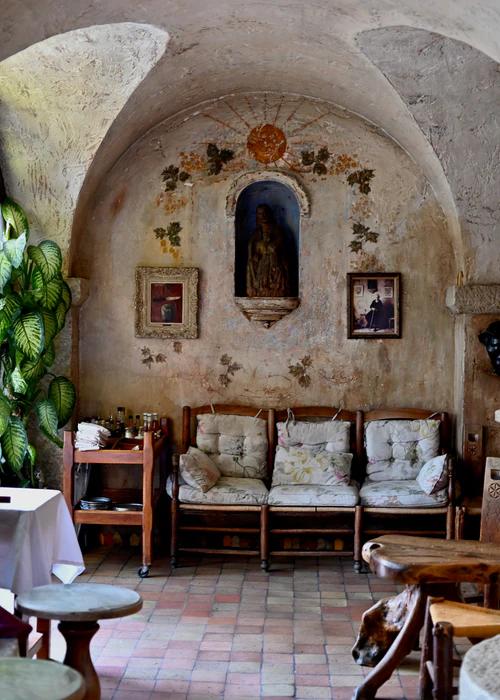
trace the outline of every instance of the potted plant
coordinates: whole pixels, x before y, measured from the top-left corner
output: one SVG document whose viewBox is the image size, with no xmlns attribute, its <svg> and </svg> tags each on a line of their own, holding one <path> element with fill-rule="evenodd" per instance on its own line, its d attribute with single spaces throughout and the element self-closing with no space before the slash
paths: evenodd
<svg viewBox="0 0 500 700">
<path fill-rule="evenodd" d="M 62 275 L 62 253 L 55 241 L 45 240 L 37 245 L 28 245 L 29 229 L 27 218 L 21 206 L 5 196 L 0 204 L 0 484 L 14 486 L 37 486 L 36 451 L 28 436 L 28 423 L 34 415 L 43 434 L 56 444 L 62 446 L 57 430 L 69 420 L 75 404 L 76 394 L 74 386 L 66 377 L 53 375 L 50 370 L 55 360 L 54 340 L 64 326 L 67 312 L 71 305 L 71 292 Z"/>
</svg>

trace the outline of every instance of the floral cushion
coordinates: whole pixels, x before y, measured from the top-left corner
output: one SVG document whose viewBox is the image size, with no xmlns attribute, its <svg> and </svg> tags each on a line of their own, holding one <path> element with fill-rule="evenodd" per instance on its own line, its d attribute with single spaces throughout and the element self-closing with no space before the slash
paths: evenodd
<svg viewBox="0 0 500 700">
<path fill-rule="evenodd" d="M 272 485 L 304 484 L 333 485 L 341 483 L 348 484 L 350 479 L 350 470 L 352 458 L 352 454 L 331 452 L 322 449 L 307 447 L 291 447 L 277 446 L 273 471 Z"/>
<path fill-rule="evenodd" d="M 198 488 L 194 488 L 186 484 L 180 478 L 179 497 L 180 503 L 207 504 L 214 504 L 237 505 L 241 504 L 250 505 L 261 505 L 267 503 L 268 491 L 262 480 L 249 478 L 228 477 L 222 476 L 214 486 L 205 493 Z M 172 497 L 172 481 L 170 477 L 167 481 L 167 492 Z"/>
<path fill-rule="evenodd" d="M 277 422 L 278 441 L 278 445 L 285 447 L 300 446 L 307 446 L 325 449 L 330 452 L 348 452 L 350 444 L 349 436 L 350 432 L 350 423 L 345 421 L 332 421 L 334 420 L 316 422 L 310 421 L 296 421 Z"/>
<path fill-rule="evenodd" d="M 360 500 L 361 504 L 366 506 L 387 507 L 437 507 L 446 505 L 447 501 L 447 490 L 443 489 L 431 495 L 426 494 L 415 480 L 406 480 L 384 481 L 365 481 L 360 491 Z"/>
<path fill-rule="evenodd" d="M 425 463 L 418 475 L 416 480 L 424 492 L 429 495 L 446 488 L 448 484 L 447 461 L 447 455 L 439 455 Z"/>
<path fill-rule="evenodd" d="M 367 455 L 367 476 L 373 481 L 386 481 L 394 479 L 400 480 L 405 479 L 414 480 L 425 463 L 439 454 L 439 427 L 441 423 L 437 420 L 429 419 L 425 420 L 390 420 L 370 421 L 365 428 L 365 444 Z"/>
<path fill-rule="evenodd" d="M 221 475 L 220 471 L 210 457 L 205 453 L 194 447 L 189 447 L 187 454 L 180 455 L 179 462 L 180 473 L 187 484 L 194 488 L 200 489 L 205 492 L 215 485 Z"/>
<path fill-rule="evenodd" d="M 209 455 L 215 463 L 223 476 L 262 478 L 266 477 L 267 467 L 267 452 L 268 446 L 266 421 L 257 417 L 220 414 L 202 414 L 197 416 L 198 424 L 197 428 L 196 443 L 198 448 Z"/>
<path fill-rule="evenodd" d="M 359 499 L 358 489 L 354 485 L 338 484 L 335 486 L 329 486 L 310 484 L 304 484 L 300 485 L 289 485 L 273 486 L 269 493 L 268 504 L 279 506 L 338 506 L 353 507 L 358 503 Z"/>
</svg>

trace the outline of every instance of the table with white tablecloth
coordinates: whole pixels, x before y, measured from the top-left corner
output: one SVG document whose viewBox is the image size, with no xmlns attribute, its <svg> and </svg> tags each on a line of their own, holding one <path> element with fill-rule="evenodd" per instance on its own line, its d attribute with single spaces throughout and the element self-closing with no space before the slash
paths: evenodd
<svg viewBox="0 0 500 700">
<path fill-rule="evenodd" d="M 17 595 L 27 591 L 34 587 L 51 583 L 53 574 L 64 583 L 71 583 L 84 569 L 83 559 L 69 511 L 60 491 L 44 489 L 28 489 L 0 487 L 0 496 L 10 496 L 10 503 L 0 503 L 0 588 L 8 589 Z"/>
<path fill-rule="evenodd" d="M 460 700 L 500 700 L 500 635 L 482 641 L 470 648 L 464 656 L 460 670 L 459 695 Z"/>
</svg>

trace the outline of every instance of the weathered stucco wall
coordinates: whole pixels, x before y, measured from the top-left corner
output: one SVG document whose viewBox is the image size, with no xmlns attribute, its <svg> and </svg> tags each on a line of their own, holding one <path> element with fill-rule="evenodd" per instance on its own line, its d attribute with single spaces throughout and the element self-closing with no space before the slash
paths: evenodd
<svg viewBox="0 0 500 700">
<path fill-rule="evenodd" d="M 90 277 L 90 294 L 81 311 L 81 401 L 83 414 L 106 414 L 123 403 L 134 413 L 149 409 L 169 413 L 178 429 L 182 404 L 215 401 L 282 407 L 298 403 L 342 405 L 349 408 L 376 406 L 419 406 L 449 410 L 452 406 L 453 319 L 444 306 L 445 289 L 455 280 L 454 257 L 441 212 L 431 190 L 414 164 L 396 144 L 355 116 L 336 110 L 331 104 L 295 96 L 250 93 L 204 104 L 193 114 L 185 114 L 152 130 L 125 155 L 103 183 L 100 199 L 77 252 L 75 274 Z M 234 304 L 234 221 L 226 217 L 226 198 L 232 184 L 242 172 L 263 168 L 246 148 L 248 133 L 256 126 L 270 121 L 281 129 L 288 143 L 283 158 L 266 166 L 294 174 L 310 195 L 311 216 L 302 220 L 300 240 L 300 308 L 268 330 L 249 322 Z M 137 265 L 194 266 L 200 269 L 199 339 L 176 341 L 134 338 L 134 273 Z M 350 271 L 401 272 L 403 281 L 403 337 L 399 340 L 347 340 L 346 273 Z M 235 152 L 218 174 L 208 174 L 207 144 Z M 326 175 L 315 174 L 302 163 L 302 150 L 317 152 L 327 147 Z M 161 172 L 172 164 L 191 174 L 188 180 L 166 193 Z M 378 240 L 364 243 L 359 253 L 350 249 L 355 221 L 378 233 Z M 363 169 L 375 170 L 368 195 L 347 183 L 348 174 Z M 156 236 L 177 221 L 180 225 L 180 247 Z M 228 363 L 237 365 L 228 373 Z"/>
</svg>

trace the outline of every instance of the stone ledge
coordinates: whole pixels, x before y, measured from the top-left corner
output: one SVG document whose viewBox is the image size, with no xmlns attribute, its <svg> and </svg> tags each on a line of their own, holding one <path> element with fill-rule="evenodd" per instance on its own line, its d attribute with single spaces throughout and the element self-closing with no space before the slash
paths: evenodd
<svg viewBox="0 0 500 700">
<path fill-rule="evenodd" d="M 446 305 L 453 314 L 495 314 L 500 313 L 500 284 L 495 284 L 481 285 L 469 285 L 449 287 L 446 291 Z"/>
</svg>

